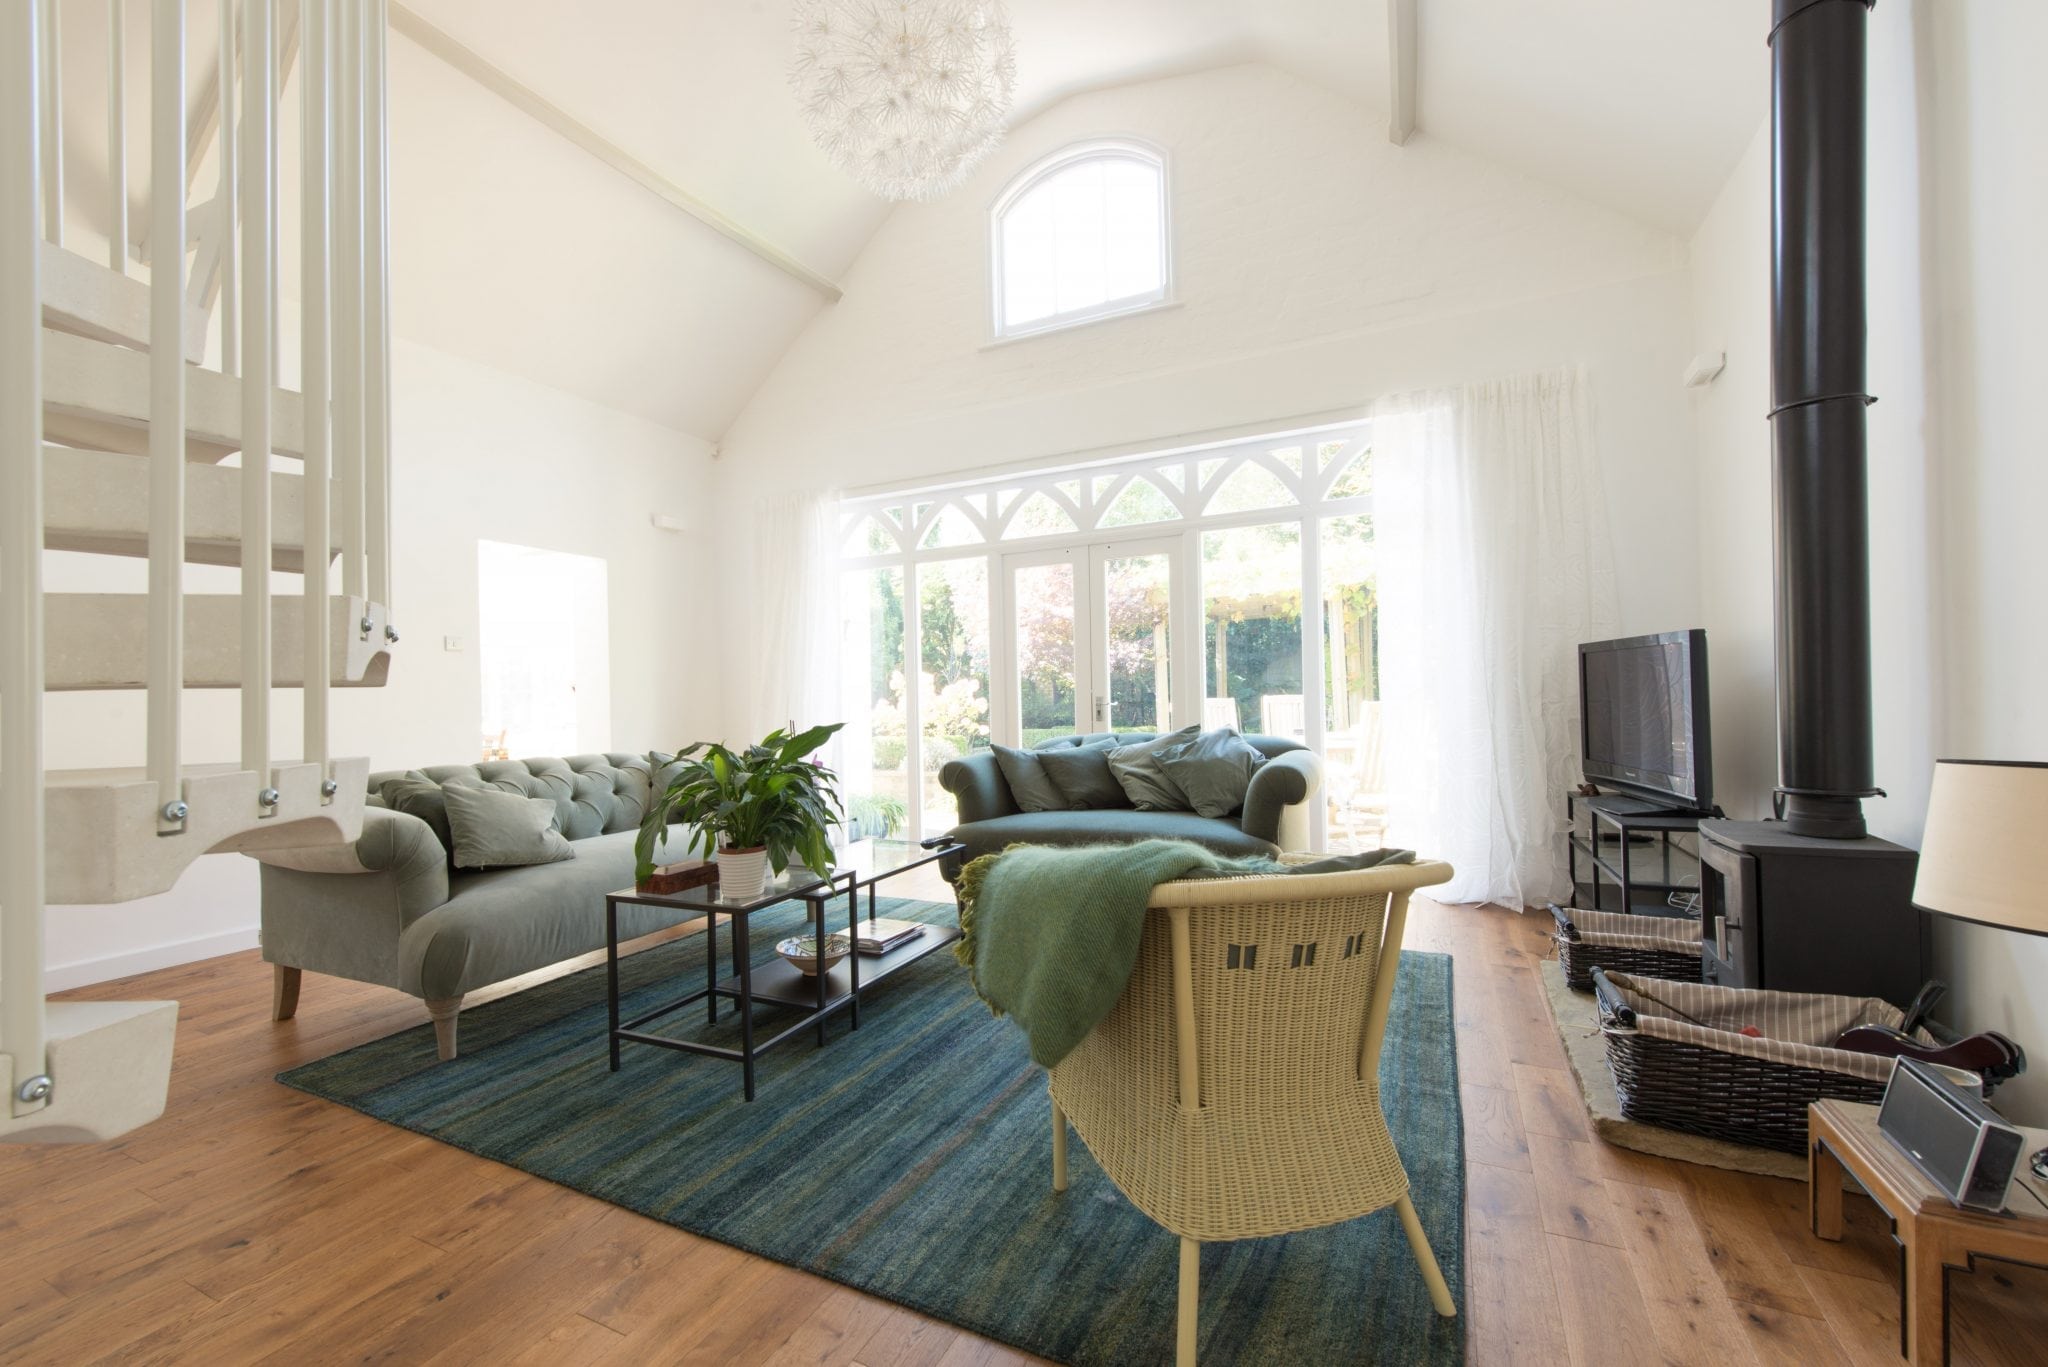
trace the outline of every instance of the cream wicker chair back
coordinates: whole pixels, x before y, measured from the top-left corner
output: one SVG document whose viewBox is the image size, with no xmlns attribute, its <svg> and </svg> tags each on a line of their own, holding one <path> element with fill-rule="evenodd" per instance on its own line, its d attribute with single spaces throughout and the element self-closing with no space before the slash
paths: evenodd
<svg viewBox="0 0 2048 1367">
<path fill-rule="evenodd" d="M 1052 1071 L 1055 1190 L 1066 1189 L 1065 1127 L 1069 1121 L 1107 1174 L 1141 1211 L 1181 1238 L 1177 1361 L 1185 1367 L 1195 1361 L 1198 1243 L 1276 1235 L 1336 1223 L 1395 1206 L 1438 1314 L 1452 1316 L 1456 1308 L 1408 1197 L 1408 1182 L 1380 1106 L 1378 1070 L 1410 892 L 1451 878 L 1447 863 L 1421 863 L 1343 873 L 1203 880 L 1162 885 L 1153 893 L 1135 972 L 1113 1012 Z"/>
</svg>

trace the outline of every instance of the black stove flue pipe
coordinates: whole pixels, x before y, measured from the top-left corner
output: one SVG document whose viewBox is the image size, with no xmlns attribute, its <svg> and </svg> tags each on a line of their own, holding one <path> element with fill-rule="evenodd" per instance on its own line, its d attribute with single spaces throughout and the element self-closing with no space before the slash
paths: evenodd
<svg viewBox="0 0 2048 1367">
<path fill-rule="evenodd" d="M 1874 795 L 1866 419 L 1865 154 L 1866 23 L 1871 0 L 1773 0 L 1772 53 L 1772 412 L 1775 489 L 1776 644 L 1781 809 L 1792 834 L 1852 840 L 1866 834 L 1860 799 Z"/>
</svg>

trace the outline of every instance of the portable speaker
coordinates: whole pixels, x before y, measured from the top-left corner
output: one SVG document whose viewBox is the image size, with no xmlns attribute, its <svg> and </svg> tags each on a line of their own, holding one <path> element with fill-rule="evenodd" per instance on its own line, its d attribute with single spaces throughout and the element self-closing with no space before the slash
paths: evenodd
<svg viewBox="0 0 2048 1367">
<path fill-rule="evenodd" d="M 2024 1149 L 2024 1136 L 1975 1095 L 1918 1060 L 1900 1057 L 1889 1081 L 1879 1110 L 1878 1127 L 1957 1206 L 1992 1213 L 2002 1211 Z"/>
</svg>

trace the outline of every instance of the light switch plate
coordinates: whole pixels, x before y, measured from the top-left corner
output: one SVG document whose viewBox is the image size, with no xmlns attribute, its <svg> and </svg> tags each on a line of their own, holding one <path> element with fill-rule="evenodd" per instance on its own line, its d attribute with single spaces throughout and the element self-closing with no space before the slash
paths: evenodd
<svg viewBox="0 0 2048 1367">
<path fill-rule="evenodd" d="M 465 638 L 459 635 L 445 635 L 443 639 L 444 650 L 450 652 L 462 652 L 465 648 Z"/>
</svg>

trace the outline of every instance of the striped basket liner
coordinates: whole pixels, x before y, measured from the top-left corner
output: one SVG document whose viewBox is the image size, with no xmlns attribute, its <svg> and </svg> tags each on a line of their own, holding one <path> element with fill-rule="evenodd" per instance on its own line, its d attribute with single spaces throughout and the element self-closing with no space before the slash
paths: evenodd
<svg viewBox="0 0 2048 1367">
<path fill-rule="evenodd" d="M 1701 925 L 1696 918 L 1644 916 L 1561 907 L 1552 902 L 1549 907 L 1557 928 L 1553 936 L 1567 983 L 1573 990 L 1591 992 L 1594 966 L 1616 973 L 1693 983 L 1701 979 Z"/>
<path fill-rule="evenodd" d="M 1594 971 L 1605 1044 L 1622 1114 L 1630 1119 L 1695 1134 L 1797 1154 L 1806 1152 L 1808 1104 L 1824 1098 L 1874 1103 L 1879 1100 L 1893 1067 L 1892 1059 L 1830 1047 L 1842 1030 L 1861 1024 L 1901 1026 L 1904 1014 L 1880 999 L 1736 989 L 1707 984 L 1665 981 Z M 1755 1026 L 1761 1036 L 1741 1034 L 1744 1026 Z"/>
</svg>

